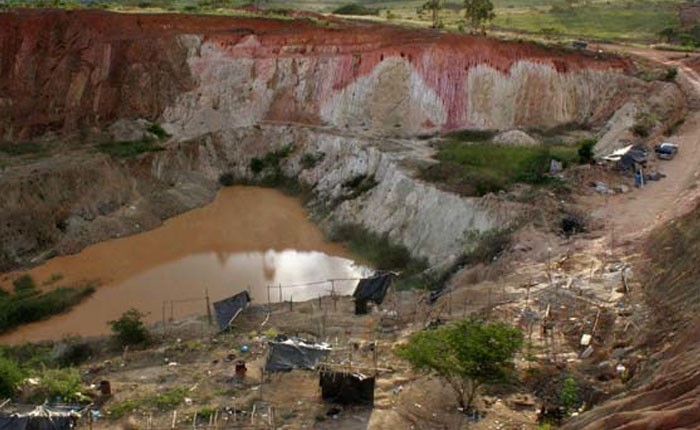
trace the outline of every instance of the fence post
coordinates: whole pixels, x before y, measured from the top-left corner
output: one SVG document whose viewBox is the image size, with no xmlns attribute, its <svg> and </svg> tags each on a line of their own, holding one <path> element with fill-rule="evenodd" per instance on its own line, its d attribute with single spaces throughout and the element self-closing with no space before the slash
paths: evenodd
<svg viewBox="0 0 700 430">
<path fill-rule="evenodd" d="M 208 288 L 205 288 L 205 294 L 206 302 L 207 314 L 208 322 L 209 326 L 212 326 L 212 315 L 210 303 L 210 299 L 208 293 Z"/>
<path fill-rule="evenodd" d="M 171 426 L 171 430 L 175 429 L 176 422 L 177 416 L 177 410 L 174 410 L 173 413 L 172 423 Z"/>
</svg>

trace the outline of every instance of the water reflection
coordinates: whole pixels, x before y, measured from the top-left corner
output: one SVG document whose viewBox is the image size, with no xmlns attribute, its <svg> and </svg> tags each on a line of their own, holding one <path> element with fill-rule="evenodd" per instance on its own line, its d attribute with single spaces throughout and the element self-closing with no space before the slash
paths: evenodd
<svg viewBox="0 0 700 430">
<path fill-rule="evenodd" d="M 270 293 L 271 301 L 280 301 L 279 285 L 288 286 L 339 278 L 357 278 L 368 274 L 368 270 L 343 257 L 347 253 L 341 246 L 325 241 L 320 231 L 308 218 L 298 201 L 273 190 L 250 187 L 231 187 L 221 191 L 212 204 L 169 219 L 162 227 L 143 233 L 90 246 L 78 254 L 54 258 L 28 272 L 40 285 L 55 274 L 61 274 L 63 278 L 59 285 L 74 285 L 84 280 L 100 279 L 100 286 L 93 296 L 69 312 L 44 321 L 24 326 L 18 330 L 0 337 L 0 343 L 62 338 L 65 334 L 95 335 L 108 333 L 107 321 L 118 318 L 125 310 L 134 307 L 149 314 L 148 319 L 152 322 L 160 321 L 164 316 L 179 319 L 189 315 L 206 313 L 203 298 L 207 290 L 212 302 L 249 289 L 254 302 L 267 303 L 269 285 L 277 286 Z M 329 292 L 330 283 L 282 288 L 281 299 L 299 301 L 310 299 Z M 340 281 L 335 283 L 336 291 L 341 294 L 350 293 L 357 282 Z"/>
</svg>

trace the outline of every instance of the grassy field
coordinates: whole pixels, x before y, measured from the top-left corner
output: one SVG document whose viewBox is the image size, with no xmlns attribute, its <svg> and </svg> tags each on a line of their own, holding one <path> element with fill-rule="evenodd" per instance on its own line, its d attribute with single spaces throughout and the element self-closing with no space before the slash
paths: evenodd
<svg viewBox="0 0 700 430">
<path fill-rule="evenodd" d="M 468 142 L 456 139 L 452 139 L 440 145 L 436 158 L 440 162 L 425 169 L 422 173 L 423 179 L 441 184 L 451 191 L 467 196 L 479 196 L 507 189 L 515 183 L 546 184 L 555 180 L 547 175 L 552 159 L 560 161 L 566 166 L 576 164 L 579 158 L 577 147 L 564 145 L 510 146 L 493 144 L 484 140 Z"/>
<path fill-rule="evenodd" d="M 658 34 L 662 29 L 679 25 L 677 7 L 685 0 L 494 0 L 496 18 L 490 25 L 491 30 L 511 31 L 541 34 L 547 37 L 579 38 L 604 41 L 615 40 L 641 42 L 658 42 Z M 430 14 L 417 12 L 425 0 L 288 0 L 270 0 L 264 3 L 268 9 L 284 9 L 303 10 L 321 13 L 329 13 L 341 6 L 353 3 L 380 10 L 378 18 L 400 23 L 430 25 Z M 109 9 L 163 10 L 194 13 L 233 13 L 232 9 L 251 4 L 249 0 L 95 0 L 89 4 Z M 462 1 L 447 0 L 441 15 L 444 28 L 454 30 L 463 29 Z M 85 3 L 75 0 L 8 0 L 4 5 L 84 7 Z"/>
</svg>

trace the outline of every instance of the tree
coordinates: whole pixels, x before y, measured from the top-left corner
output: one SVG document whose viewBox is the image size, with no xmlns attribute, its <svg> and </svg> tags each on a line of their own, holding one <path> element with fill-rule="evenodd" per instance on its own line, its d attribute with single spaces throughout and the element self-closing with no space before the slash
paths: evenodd
<svg viewBox="0 0 700 430">
<path fill-rule="evenodd" d="M 489 0 L 464 0 L 465 14 L 465 19 L 469 21 L 473 29 L 481 28 L 482 32 L 485 33 L 485 23 L 494 19 L 495 16 L 493 3 Z"/>
<path fill-rule="evenodd" d="M 501 382 L 506 380 L 513 370 L 512 360 L 515 354 L 523 345 L 523 336 L 519 330 L 503 323 L 484 323 L 475 319 L 468 319 L 434 330 L 417 332 L 410 336 L 408 343 L 397 348 L 396 354 L 410 362 L 414 369 L 435 374 L 446 381 L 455 391 L 460 407 L 467 412 L 471 409 L 478 390 L 483 384 Z"/>
<path fill-rule="evenodd" d="M 8 398 L 12 397 L 23 378 L 23 373 L 18 364 L 14 361 L 0 355 L 0 398 Z"/>
<path fill-rule="evenodd" d="M 115 337 L 121 346 L 145 344 L 149 341 L 150 336 L 142 320 L 142 317 L 147 316 L 136 309 L 132 308 L 122 314 L 120 318 L 116 320 L 108 322 Z"/>
<path fill-rule="evenodd" d="M 421 10 L 430 10 L 432 13 L 432 28 L 440 28 L 440 21 L 439 14 L 441 7 L 442 9 L 442 4 L 443 0 L 429 0 L 421 6 Z"/>
</svg>

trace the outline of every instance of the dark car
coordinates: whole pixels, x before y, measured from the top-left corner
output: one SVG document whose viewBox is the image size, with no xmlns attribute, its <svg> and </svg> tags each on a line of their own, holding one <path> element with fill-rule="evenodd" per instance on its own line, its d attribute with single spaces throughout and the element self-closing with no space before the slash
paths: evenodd
<svg viewBox="0 0 700 430">
<path fill-rule="evenodd" d="M 677 154 L 678 150 L 678 145 L 669 142 L 665 142 L 655 146 L 655 152 L 658 159 L 666 160 L 670 160 Z"/>
</svg>

